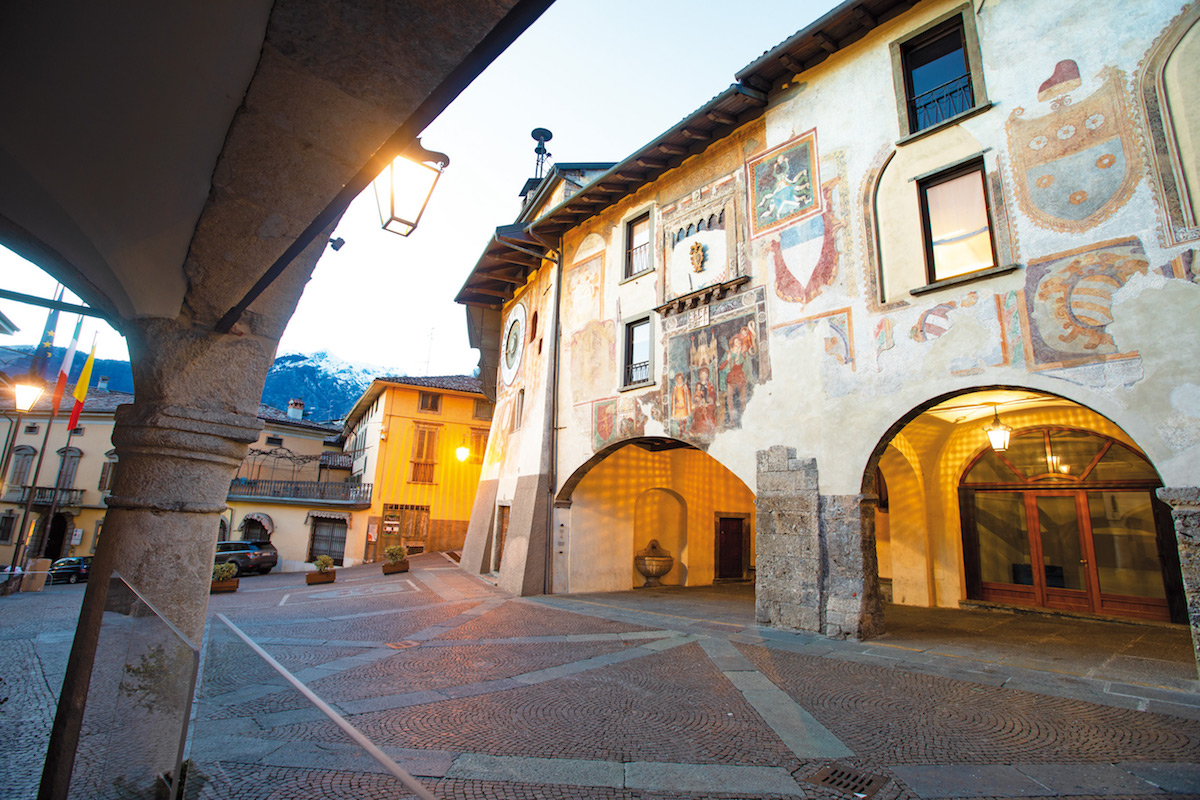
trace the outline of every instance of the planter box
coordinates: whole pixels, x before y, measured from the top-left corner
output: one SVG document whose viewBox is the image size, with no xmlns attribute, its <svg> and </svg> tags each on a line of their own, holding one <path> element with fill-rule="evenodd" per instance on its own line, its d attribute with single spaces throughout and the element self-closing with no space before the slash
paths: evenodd
<svg viewBox="0 0 1200 800">
<path fill-rule="evenodd" d="M 221 581 L 212 581 L 211 584 L 210 594 L 234 592 L 238 589 L 239 583 L 239 578 L 233 578 Z"/>
<path fill-rule="evenodd" d="M 336 570 L 330 570 L 327 572 L 312 572 L 306 573 L 306 583 L 309 585 L 321 584 L 334 582 L 336 578 Z"/>
<path fill-rule="evenodd" d="M 394 563 L 384 562 L 381 566 L 383 575 L 387 575 L 405 572 L 409 571 L 409 563 L 407 559 Z"/>
</svg>

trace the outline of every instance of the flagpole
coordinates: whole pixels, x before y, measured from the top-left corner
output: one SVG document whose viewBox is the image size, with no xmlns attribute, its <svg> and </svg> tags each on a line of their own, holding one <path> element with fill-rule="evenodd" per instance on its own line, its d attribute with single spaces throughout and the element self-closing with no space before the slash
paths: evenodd
<svg viewBox="0 0 1200 800">
<path fill-rule="evenodd" d="M 30 485 L 26 488 L 27 494 L 23 511 L 21 526 L 15 542 L 12 561 L 8 579 L 0 590 L 0 594 L 9 595 L 19 590 L 24 576 L 15 576 L 16 567 L 20 564 L 22 552 L 24 548 L 28 532 L 29 517 L 37 490 L 37 485 L 52 426 L 55 420 L 57 411 L 52 402 L 42 446 L 39 451 L 38 457 Z"/>
<path fill-rule="evenodd" d="M 44 527 L 44 535 L 38 540 L 38 551 L 34 557 L 35 559 L 47 556 L 45 550 L 48 541 L 49 535 L 48 529 L 52 527 L 59 496 L 59 491 L 63 475 L 63 471 L 69 457 L 70 443 L 76 429 L 71 427 L 68 432 L 58 471 L 52 491 L 50 504 L 46 516 L 46 523 Z M 60 552 L 50 557 L 56 559 L 61 557 L 61 545 Z M 66 535 L 64 530 L 64 544 Z"/>
<path fill-rule="evenodd" d="M 49 535 L 48 529 L 53 525 L 54 515 L 57 508 L 61 483 L 65 466 L 69 457 L 70 443 L 78 425 L 71 425 L 68 430 L 66 441 L 56 477 L 52 488 L 51 499 L 44 529 L 44 535 L 39 539 L 35 558 L 44 557 Z M 53 410 L 56 413 L 72 364 L 82 323 L 82 317 L 79 318 L 72 342 L 59 373 L 54 396 L 52 400 Z M 80 377 L 80 382 L 84 384 L 85 393 L 90 379 L 90 365 L 94 356 L 97 332 L 94 336 L 92 355 Z M 61 556 L 61 544 L 60 552 L 52 557 L 57 558 Z M 77 385 L 75 394 L 79 394 Z M 77 418 L 73 412 L 72 419 Z"/>
</svg>

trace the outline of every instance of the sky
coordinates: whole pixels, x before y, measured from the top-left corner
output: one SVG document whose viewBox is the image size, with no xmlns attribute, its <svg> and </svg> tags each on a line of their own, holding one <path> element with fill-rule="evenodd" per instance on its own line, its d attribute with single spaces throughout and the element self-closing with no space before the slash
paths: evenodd
<svg viewBox="0 0 1200 800">
<path fill-rule="evenodd" d="M 373 192 L 369 189 L 352 203 L 333 236 L 346 240 L 339 252 L 327 247 L 281 340 L 278 354 L 325 351 L 350 362 L 377 367 L 380 374 L 470 374 L 478 364 L 478 353 L 468 346 L 464 309 L 452 301 L 496 227 L 513 221 L 519 210 L 518 191 L 535 170 L 533 128 L 552 130 L 551 162 L 616 162 L 650 141 L 735 81 L 734 73 L 836 5 L 832 0 L 756 0 L 737 6 L 711 0 L 558 0 L 427 128 L 421 139 L 426 148 L 446 153 L 451 159 L 415 232 L 406 238 L 381 230 Z M 54 293 L 55 279 L 0 246 L 0 288 L 48 298 Z M 46 310 L 0 298 L 0 311 L 21 329 L 1 344 L 36 344 L 46 322 Z M 96 333 L 98 358 L 129 358 L 123 338 L 100 320 L 85 318 L 80 350 L 86 350 Z M 66 347 L 74 327 L 74 315 L 63 315 L 55 344 Z M 68 290 L 65 301 L 80 302 Z"/>
</svg>

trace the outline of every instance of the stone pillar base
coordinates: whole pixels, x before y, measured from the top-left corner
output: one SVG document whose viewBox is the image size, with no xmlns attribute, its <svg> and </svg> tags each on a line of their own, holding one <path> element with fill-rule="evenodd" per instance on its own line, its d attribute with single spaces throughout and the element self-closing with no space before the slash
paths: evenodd
<svg viewBox="0 0 1200 800">
<path fill-rule="evenodd" d="M 1171 507 L 1171 513 L 1175 528 L 1179 559 L 1186 601 L 1188 619 L 1191 630 L 1198 675 L 1200 675 L 1200 487 L 1165 487 L 1157 490 L 1158 498 Z"/>
</svg>

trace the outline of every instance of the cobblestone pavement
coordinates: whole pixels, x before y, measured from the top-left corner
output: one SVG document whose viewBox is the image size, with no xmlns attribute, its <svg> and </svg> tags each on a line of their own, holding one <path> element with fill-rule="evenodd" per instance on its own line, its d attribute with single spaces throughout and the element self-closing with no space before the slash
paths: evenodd
<svg viewBox="0 0 1200 800">
<path fill-rule="evenodd" d="M 1186 671 L 1154 660 L 1180 646 L 1178 632 L 1097 627 L 1093 638 L 1114 652 L 1101 660 L 1126 680 L 1020 648 L 1002 657 L 970 651 L 968 639 L 994 623 L 947 617 L 963 638 L 943 639 L 941 649 L 898 634 L 874 643 L 842 642 L 755 627 L 713 592 L 631 596 L 512 598 L 460 570 L 439 554 L 414 556 L 410 573 L 384 577 L 372 566 L 340 570 L 332 586 L 307 587 L 296 573 L 245 578 L 236 594 L 213 596 L 209 609 L 226 617 L 439 798 L 594 798 L 636 800 L 695 798 L 852 798 L 855 794 L 813 781 L 829 766 L 851 779 L 875 777 L 876 798 L 1200 797 L 1200 694 Z M 403 798 L 414 796 L 220 622 L 214 619 L 207 642 L 190 746 L 189 799 L 286 800 L 293 798 Z M 83 587 L 60 586 L 0 600 L 0 799 L 33 797 Z M 1091 656 L 1043 622 L 1034 622 L 1038 640 Z"/>
</svg>

